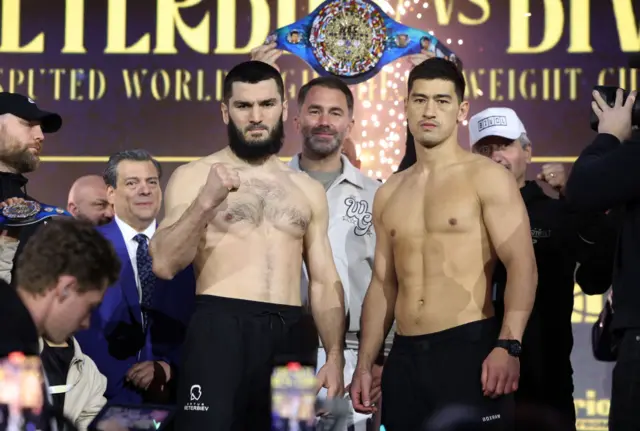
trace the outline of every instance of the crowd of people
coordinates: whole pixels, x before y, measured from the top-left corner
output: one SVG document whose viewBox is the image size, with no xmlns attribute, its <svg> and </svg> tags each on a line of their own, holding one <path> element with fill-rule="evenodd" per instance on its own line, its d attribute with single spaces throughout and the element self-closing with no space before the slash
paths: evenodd
<svg viewBox="0 0 640 431">
<path fill-rule="evenodd" d="M 162 167 L 147 150 L 133 149 L 112 154 L 101 175 L 82 176 L 70 187 L 67 211 L 72 217 L 52 217 L 24 226 L 7 223 L 0 238 L 0 313 L 6 321 L 0 334 L 0 358 L 18 352 L 42 359 L 46 403 L 62 414 L 46 424 L 53 429 L 86 429 L 105 405 L 177 404 L 172 430 L 271 430 L 271 377 L 274 367 L 294 362 L 315 368 L 319 398 L 351 400 L 345 431 L 399 431 L 459 429 L 523 429 L 576 430 L 571 361 L 573 290 L 576 281 L 587 294 L 604 294 L 613 283 L 616 333 L 621 340 L 614 380 L 610 426 L 613 431 L 639 428 L 634 375 L 640 361 L 640 322 L 635 316 L 640 298 L 632 286 L 636 276 L 635 180 L 633 166 L 639 146 L 621 144 L 631 137 L 630 106 L 635 94 L 611 107 L 594 95 L 600 134 L 579 159 L 569 177 L 561 164 L 543 165 L 535 181 L 526 181 L 533 145 L 516 111 L 494 106 L 469 118 L 469 146 L 458 142 L 458 129 L 470 112 L 462 73 L 454 63 L 425 52 L 412 56 L 405 105 L 408 130 L 407 151 L 398 171 L 382 183 L 362 174 L 350 136 L 357 105 L 350 89 L 337 77 L 316 77 L 299 90 L 295 114 L 288 107 L 274 44 L 252 50 L 252 60 L 238 64 L 225 76 L 221 109 L 229 140 L 223 149 L 177 168 L 162 191 Z M 63 125 L 60 115 L 42 111 L 28 97 L 0 92 L 0 200 L 3 211 L 37 200 L 27 194 L 25 173 L 37 170 L 44 133 L 54 133 Z M 299 131 L 300 152 L 286 165 L 278 157 L 289 115 Z M 336 418 L 326 412 L 317 417 L 318 430 Z M 544 182 L 557 196 L 548 195 L 539 184 Z M 164 219 L 157 218 L 164 201 Z"/>
</svg>

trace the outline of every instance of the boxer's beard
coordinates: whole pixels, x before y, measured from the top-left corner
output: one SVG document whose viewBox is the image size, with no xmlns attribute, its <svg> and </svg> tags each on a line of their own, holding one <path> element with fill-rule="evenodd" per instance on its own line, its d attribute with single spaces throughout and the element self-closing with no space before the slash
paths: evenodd
<svg viewBox="0 0 640 431">
<path fill-rule="evenodd" d="M 267 127 L 262 125 L 258 126 L 254 125 L 247 127 L 244 132 L 238 129 L 234 122 L 230 119 L 227 128 L 229 143 L 230 148 L 236 156 L 246 161 L 257 161 L 278 153 L 283 146 L 284 136 L 283 120 L 281 115 L 277 123 L 266 138 L 257 140 L 249 140 L 245 138 L 245 133 L 258 129 L 267 129 Z"/>
</svg>

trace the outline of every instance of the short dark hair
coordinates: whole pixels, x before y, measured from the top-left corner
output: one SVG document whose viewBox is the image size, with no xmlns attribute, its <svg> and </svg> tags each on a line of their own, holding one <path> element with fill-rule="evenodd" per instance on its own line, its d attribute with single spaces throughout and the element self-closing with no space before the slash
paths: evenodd
<svg viewBox="0 0 640 431">
<path fill-rule="evenodd" d="M 160 164 L 157 160 L 153 158 L 151 154 L 145 150 L 141 149 L 135 149 L 131 150 L 125 150 L 111 155 L 103 174 L 103 178 L 106 184 L 116 189 L 117 181 L 117 171 L 119 163 L 126 160 L 133 161 L 141 161 L 139 162 L 149 161 L 153 163 L 158 173 L 158 178 L 162 178 L 162 169 Z"/>
<path fill-rule="evenodd" d="M 284 100 L 284 84 L 281 76 L 277 69 L 267 63 L 260 61 L 247 61 L 239 64 L 232 68 L 225 77 L 223 85 L 223 98 L 226 104 L 232 96 L 232 91 L 233 83 L 237 82 L 253 84 L 271 79 L 275 80 L 281 100 Z"/>
<path fill-rule="evenodd" d="M 462 73 L 454 63 L 448 60 L 434 57 L 424 61 L 412 69 L 409 75 L 408 82 L 408 94 L 410 94 L 413 84 L 416 80 L 429 80 L 440 79 L 452 82 L 455 87 L 455 91 L 459 101 L 462 102 L 464 98 L 466 84 Z"/>
<path fill-rule="evenodd" d="M 406 146 L 405 153 L 397 169 L 396 173 L 402 172 L 412 166 L 416 163 L 416 152 L 414 138 L 407 125 L 406 136 Z"/>
<path fill-rule="evenodd" d="M 315 87 L 321 87 L 338 90 L 344 94 L 346 98 L 348 110 L 350 115 L 353 115 L 354 109 L 354 98 L 352 93 L 348 86 L 339 78 L 330 76 L 320 77 L 311 80 L 300 88 L 297 98 L 297 102 L 299 109 L 303 105 L 310 90 Z"/>
<path fill-rule="evenodd" d="M 90 222 L 66 217 L 57 217 L 50 220 L 38 228 L 30 238 L 17 261 L 16 276 L 17 286 L 35 295 L 43 294 L 58 282 L 58 278 L 65 275 L 75 277 L 78 282 L 78 291 L 100 290 L 116 282 L 119 277 L 121 263 L 110 241 L 100 234 Z"/>
</svg>

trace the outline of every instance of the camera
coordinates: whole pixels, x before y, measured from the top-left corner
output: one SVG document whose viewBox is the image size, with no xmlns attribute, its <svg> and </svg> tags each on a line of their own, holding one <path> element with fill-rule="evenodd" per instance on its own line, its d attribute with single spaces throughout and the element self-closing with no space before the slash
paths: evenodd
<svg viewBox="0 0 640 431">
<path fill-rule="evenodd" d="M 595 86 L 594 90 L 598 92 L 606 103 L 613 108 L 616 98 L 618 87 L 610 86 Z M 640 102 L 638 98 L 636 98 L 632 110 L 631 116 L 632 126 L 636 128 L 640 126 Z M 593 109 L 591 109 L 590 124 L 592 129 L 597 132 L 598 128 L 599 120 Z M 625 103 L 630 93 L 628 90 L 623 90 L 623 103 Z"/>
</svg>

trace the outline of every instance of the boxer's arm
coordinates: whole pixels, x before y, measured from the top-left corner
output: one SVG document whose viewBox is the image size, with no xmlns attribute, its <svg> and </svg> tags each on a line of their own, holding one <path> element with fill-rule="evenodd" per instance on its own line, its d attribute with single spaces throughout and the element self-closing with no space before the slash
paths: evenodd
<svg viewBox="0 0 640 431">
<path fill-rule="evenodd" d="M 328 235 L 328 205 L 325 190 L 319 183 L 310 180 L 306 190 L 312 210 L 312 216 L 304 238 L 304 257 L 309 275 L 309 295 L 312 314 L 320 337 L 327 354 L 338 354 L 342 357 L 345 329 L 345 308 L 343 287 L 335 265 Z"/>
<path fill-rule="evenodd" d="M 483 218 L 493 247 L 498 257 L 506 268 L 507 280 L 504 301 L 505 311 L 500 335 L 500 339 L 514 339 L 521 341 L 527 323 L 534 303 L 537 285 L 537 269 L 530 228 L 530 223 L 526 209 L 513 175 L 501 166 L 494 164 L 483 167 L 480 177 L 475 182 L 478 188 L 478 194 L 482 207 Z"/>
<path fill-rule="evenodd" d="M 211 216 L 211 211 L 201 204 L 198 198 L 199 190 L 193 182 L 186 165 L 176 169 L 170 178 L 164 195 L 165 207 L 165 217 L 159 226 L 150 243 L 150 253 L 153 258 L 153 272 L 161 279 L 171 279 L 179 272 L 191 264 L 194 259 L 200 239 Z"/>
<path fill-rule="evenodd" d="M 389 235 L 383 224 L 380 216 L 385 203 L 385 188 L 379 188 L 376 194 L 373 206 L 373 221 L 376 234 L 376 242 L 372 278 L 365 296 L 362 310 L 360 343 L 358 357 L 358 367 L 363 369 L 370 370 L 376 359 L 393 322 L 395 305 L 398 288 L 391 242 Z"/>
</svg>

